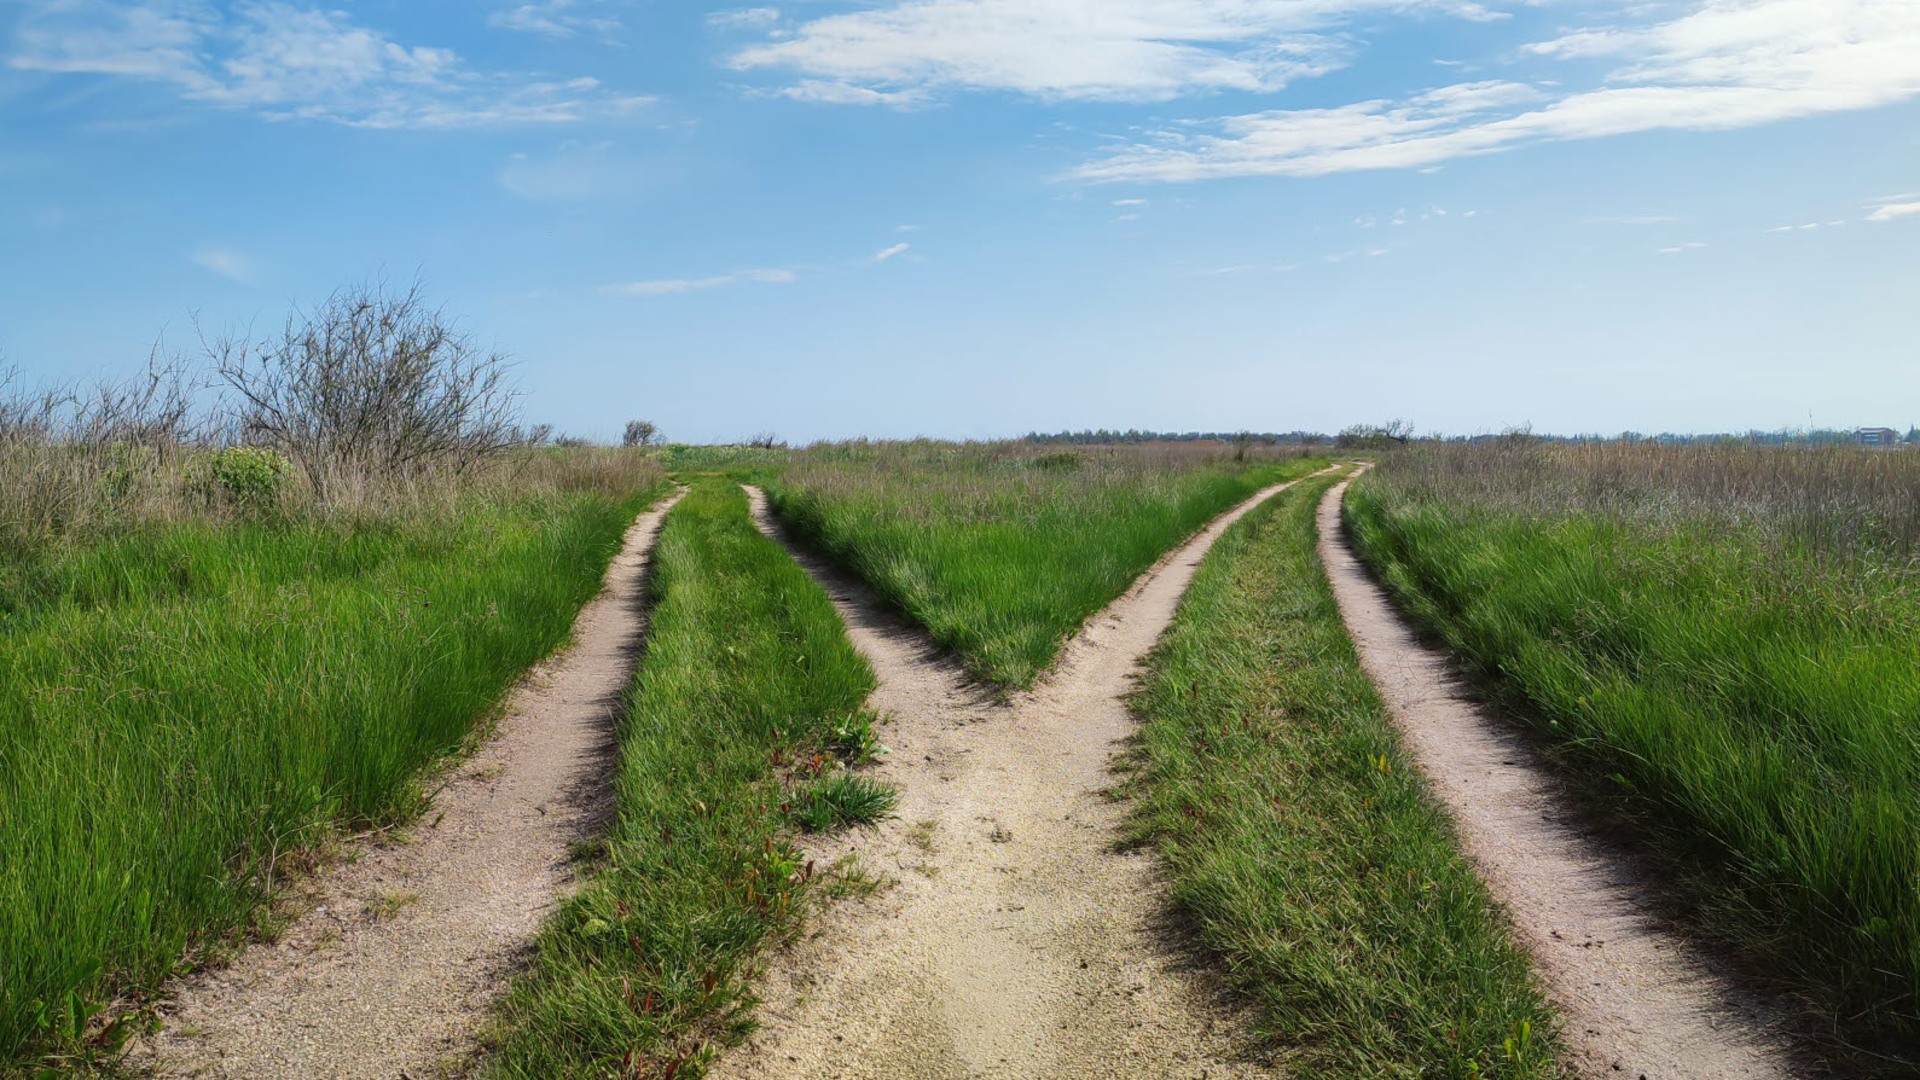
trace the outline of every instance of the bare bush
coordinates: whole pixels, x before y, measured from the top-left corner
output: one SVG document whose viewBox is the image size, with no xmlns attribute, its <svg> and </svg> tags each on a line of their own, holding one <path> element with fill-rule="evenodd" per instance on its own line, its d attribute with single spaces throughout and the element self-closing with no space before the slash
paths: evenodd
<svg viewBox="0 0 1920 1080">
<path fill-rule="evenodd" d="M 313 313 L 293 312 L 278 336 L 257 342 L 228 338 L 208 343 L 215 374 L 237 396 L 239 433 L 244 441 L 274 447 L 293 459 L 323 501 L 337 485 L 363 486 L 368 478 L 409 479 L 442 472 L 461 477 L 489 457 L 522 441 L 516 421 L 518 396 L 509 381 L 505 357 L 479 350 L 438 311 L 427 306 L 418 286 L 393 294 L 376 285 L 338 291 Z"/>
<path fill-rule="evenodd" d="M 632 420 L 627 423 L 623 434 L 622 445 L 626 447 L 644 447 L 653 445 L 659 434 L 659 429 L 653 422 L 645 420 Z"/>
</svg>

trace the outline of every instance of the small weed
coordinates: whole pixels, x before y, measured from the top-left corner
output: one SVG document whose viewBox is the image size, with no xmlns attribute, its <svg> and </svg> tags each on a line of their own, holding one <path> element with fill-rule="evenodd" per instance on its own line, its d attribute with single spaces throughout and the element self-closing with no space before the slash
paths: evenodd
<svg viewBox="0 0 1920 1080">
<path fill-rule="evenodd" d="M 401 911 L 419 902 L 420 898 L 418 893 L 410 891 L 395 891 L 383 893 L 367 902 L 363 910 L 366 915 L 376 921 L 380 921 L 394 917 Z"/>
<path fill-rule="evenodd" d="M 876 874 L 868 870 L 857 855 L 849 854 L 834 863 L 822 876 L 820 887 L 824 895 L 833 899 L 870 899 L 897 885 L 899 880 L 883 874 Z"/>
<path fill-rule="evenodd" d="M 863 711 L 850 717 L 835 729 L 833 744 L 834 751 L 851 767 L 858 767 L 890 752 L 888 748 L 880 743 L 873 727 L 873 716 Z"/>
<path fill-rule="evenodd" d="M 936 852 L 935 836 L 938 829 L 938 821 L 931 819 L 926 819 L 915 823 L 906 833 L 906 839 L 910 844 L 924 853 L 931 854 Z"/>
</svg>

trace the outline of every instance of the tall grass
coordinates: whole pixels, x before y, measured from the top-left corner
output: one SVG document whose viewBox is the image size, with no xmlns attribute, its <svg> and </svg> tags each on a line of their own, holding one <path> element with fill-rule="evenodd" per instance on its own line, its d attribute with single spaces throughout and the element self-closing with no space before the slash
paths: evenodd
<svg viewBox="0 0 1920 1080">
<path fill-rule="evenodd" d="M 1392 457 L 1351 496 L 1349 515 L 1362 553 L 1417 618 L 1444 638 L 1508 707 L 1530 719 L 1579 775 L 1602 778 L 1596 796 L 1631 819 L 1683 878 L 1679 893 L 1708 931 L 1736 943 L 1752 967 L 1804 994 L 1829 1038 L 1915 1059 L 1920 1050 L 1920 672 L 1919 455 L 1848 450 L 1607 447 L 1516 446 L 1427 450 Z"/>
<path fill-rule="evenodd" d="M 1316 552 L 1315 509 L 1331 478 L 1303 483 L 1250 514 L 1224 535 L 1202 565 L 1133 702 L 1142 719 L 1136 835 L 1155 844 L 1166 858 L 1174 899 L 1191 916 L 1206 944 L 1224 956 L 1233 980 L 1258 1005 L 1264 1027 L 1288 1054 L 1288 1074 L 1357 1080 L 1554 1077 L 1553 1018 L 1484 888 L 1456 849 L 1450 823 L 1429 797 L 1346 633 Z"/>
<path fill-rule="evenodd" d="M 870 582 L 882 597 L 925 626 L 937 641 L 956 652 L 976 676 L 1010 689 L 1028 686 L 1053 659 L 1061 643 L 1177 542 L 1261 487 L 1324 465 L 1298 449 L 1191 443 L 1061 449 L 1021 444 L 922 444 L 846 444 L 814 448 L 796 455 L 770 491 L 778 513 L 799 535 Z"/>
<path fill-rule="evenodd" d="M 0 1072 L 39 1056 L 88 1053 L 98 1004 L 119 992 L 139 993 L 256 921 L 285 862 L 338 828 L 398 820 L 418 808 L 418 771 L 461 745 L 525 668 L 560 643 L 659 474 L 630 454 L 627 460 L 525 462 L 523 492 L 483 486 L 442 493 L 388 493 L 381 504 L 251 519 L 155 496 L 145 512 L 69 519 L 62 528 L 41 532 L 0 571 L 0 1036 Z"/>
<path fill-rule="evenodd" d="M 875 677 L 850 644 L 829 599 L 779 546 L 761 536 L 749 521 L 744 493 L 727 481 L 705 479 L 670 514 L 656 552 L 651 631 L 620 736 L 617 811 L 597 874 L 543 929 L 531 967 L 511 988 L 484 1065 L 491 1076 L 536 1078 L 626 1076 L 697 1077 L 716 1047 L 738 1038 L 752 1022 L 751 960 L 767 936 L 792 926 L 813 872 L 789 841 L 794 830 L 872 817 L 888 809 L 892 793 L 845 771 L 871 743 L 862 709 Z"/>
</svg>

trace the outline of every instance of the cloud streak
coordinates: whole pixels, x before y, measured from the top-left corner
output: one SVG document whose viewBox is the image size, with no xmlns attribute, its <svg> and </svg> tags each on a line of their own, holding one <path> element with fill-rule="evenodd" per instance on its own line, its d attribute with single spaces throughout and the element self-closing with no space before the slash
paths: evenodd
<svg viewBox="0 0 1920 1080">
<path fill-rule="evenodd" d="M 517 74 L 475 72 L 450 49 L 405 45 L 352 21 L 346 13 L 279 2 L 241 3 L 229 13 L 199 0 L 161 0 L 129 5 L 93 0 L 40 2 L 23 17 L 7 62 L 14 69 L 60 74 L 120 77 L 168 85 L 183 99 L 255 114 L 271 120 L 307 120 L 378 129 L 444 129 L 511 124 L 550 124 L 623 116 L 651 102 L 650 98 L 612 93 L 590 78 L 550 81 Z"/>
<path fill-rule="evenodd" d="M 1526 53 L 1552 61 L 1610 61 L 1616 65 L 1597 87 L 1567 92 L 1555 82 L 1484 81 L 1451 85 L 1402 99 L 1379 99 L 1324 109 L 1271 111 L 1224 117 L 1194 129 L 1160 131 L 1074 171 L 1079 180 L 1176 182 L 1240 176 L 1317 176 L 1350 171 L 1433 167 L 1456 158 L 1497 152 L 1532 143 L 1577 140 L 1660 130 L 1713 131 L 1892 104 L 1920 96 L 1920 5 L 1906 0 L 1697 0 L 1690 15 L 1648 27 L 1584 30 L 1527 47 Z"/>
<path fill-rule="evenodd" d="M 791 270 L 772 268 L 746 270 L 705 278 L 683 279 L 658 279 L 608 285 L 600 288 L 599 292 L 606 296 L 651 297 L 676 295 L 749 283 L 785 284 L 797 281 L 797 275 Z"/>
<path fill-rule="evenodd" d="M 1002 91 L 1048 100 L 1160 101 L 1203 91 L 1273 92 L 1298 79 L 1326 73 L 1346 64 L 1348 45 L 1336 29 L 1353 17 L 1380 12 L 1427 12 L 1485 21 L 1501 14 L 1470 0 L 1100 0 L 898 0 L 877 8 L 817 18 L 734 53 L 729 64 L 737 70 L 768 69 L 795 72 L 800 78 L 791 96 L 822 103 L 915 104 L 943 91 Z"/>
</svg>

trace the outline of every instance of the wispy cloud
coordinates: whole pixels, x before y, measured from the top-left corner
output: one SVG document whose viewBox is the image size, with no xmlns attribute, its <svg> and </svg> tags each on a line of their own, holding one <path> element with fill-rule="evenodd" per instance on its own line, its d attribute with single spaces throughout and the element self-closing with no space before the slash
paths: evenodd
<svg viewBox="0 0 1920 1080">
<path fill-rule="evenodd" d="M 866 90 L 880 97 L 810 91 L 802 100 L 836 103 L 914 103 L 945 90 L 1008 91 L 1045 99 L 1154 101 L 1210 90 L 1274 92 L 1296 79 L 1325 73 L 1346 64 L 1348 44 L 1337 28 L 1352 17 L 1385 11 L 1431 11 L 1472 19 L 1498 19 L 1500 13 L 1472 0 L 1294 0 L 1260 3 L 1239 0 L 1034 0 L 894 0 L 875 8 L 823 17 L 735 53 L 730 62 L 736 70 L 773 69 L 796 72 L 807 83 Z"/>
<path fill-rule="evenodd" d="M 652 99 L 610 92 L 595 79 L 546 80 L 518 74 L 476 72 L 450 49 L 405 45 L 352 21 L 347 13 L 278 2 L 241 3 L 229 14 L 197 0 L 162 0 L 132 5 L 93 0 L 39 0 L 22 19 L 8 62 L 14 69 L 137 79 L 170 85 L 182 98 L 278 120 L 314 120 L 370 128 L 453 128 L 522 123 L 559 123 L 627 115 Z"/>
<path fill-rule="evenodd" d="M 873 257 L 874 263 L 883 263 L 902 255 L 909 251 L 911 247 L 910 243 L 902 242 L 890 246 L 876 253 Z"/>
<path fill-rule="evenodd" d="M 1884 223 L 1920 214 L 1920 193 L 1909 195 L 1892 196 L 1878 201 L 1867 215 L 1866 220 L 1870 222 Z"/>
<path fill-rule="evenodd" d="M 593 14 L 601 5 L 589 0 L 541 0 L 493 12 L 487 19 L 488 26 L 560 39 L 584 34 L 610 40 L 616 37 L 621 28 L 620 21 L 605 14 Z"/>
<path fill-rule="evenodd" d="M 1652 25 L 1589 29 L 1531 45 L 1525 53 L 1550 61 L 1611 60 L 1616 65 L 1599 86 L 1570 92 L 1555 82 L 1486 81 L 1448 86 L 1399 100 L 1373 100 L 1313 110 L 1278 110 L 1219 118 L 1207 126 L 1162 131 L 1079 169 L 1073 175 L 1089 181 L 1184 181 L 1233 176 L 1311 176 L 1368 169 L 1429 168 L 1450 160 L 1539 142 L 1576 140 L 1658 130 L 1710 131 L 1739 128 L 1797 117 L 1887 105 L 1920 96 L 1920 4 L 1895 0 L 1692 0 L 1689 15 Z"/>
<path fill-rule="evenodd" d="M 1703 242 L 1688 242 L 1680 244 L 1657 249 L 1657 253 L 1663 255 L 1676 255 L 1707 248 L 1709 245 Z"/>
<path fill-rule="evenodd" d="M 202 268 L 218 275 L 243 284 L 251 284 L 254 279 L 254 264 L 248 256 L 232 248 L 212 246 L 202 246 L 191 253 L 191 261 Z"/>
<path fill-rule="evenodd" d="M 710 13 L 705 19 L 709 26 L 724 29 L 758 29 L 770 26 L 780 21 L 780 13 L 778 9 L 770 7 L 754 7 Z"/>
<path fill-rule="evenodd" d="M 689 279 L 659 279 L 607 285 L 598 290 L 602 295 L 646 297 L 675 295 L 748 283 L 784 284 L 797 281 L 797 274 L 787 269 L 750 269 L 713 277 Z"/>
</svg>

